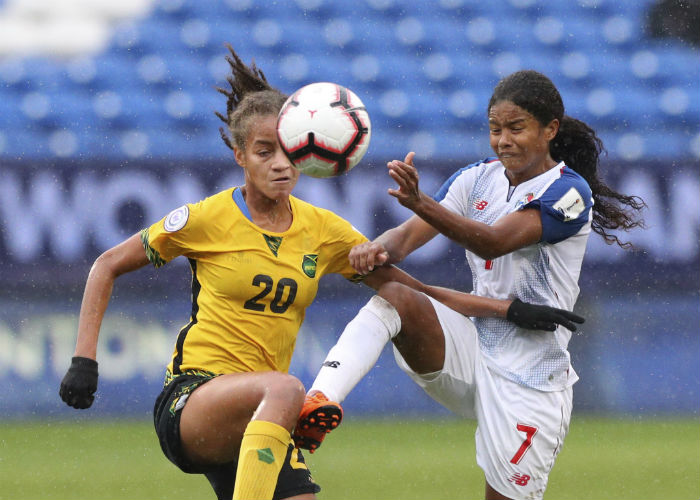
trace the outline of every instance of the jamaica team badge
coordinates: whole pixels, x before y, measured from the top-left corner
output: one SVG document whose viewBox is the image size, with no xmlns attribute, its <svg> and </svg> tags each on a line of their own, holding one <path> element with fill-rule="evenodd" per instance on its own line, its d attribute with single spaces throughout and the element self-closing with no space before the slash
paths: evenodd
<svg viewBox="0 0 700 500">
<path fill-rule="evenodd" d="M 314 278 L 316 273 L 318 254 L 307 254 L 303 256 L 302 267 L 303 272 L 310 278 Z"/>
</svg>

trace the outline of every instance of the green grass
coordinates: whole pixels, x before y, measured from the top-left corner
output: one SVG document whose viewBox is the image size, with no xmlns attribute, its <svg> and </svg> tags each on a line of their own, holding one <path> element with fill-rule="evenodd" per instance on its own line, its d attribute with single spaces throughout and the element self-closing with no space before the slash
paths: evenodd
<svg viewBox="0 0 700 500">
<path fill-rule="evenodd" d="M 27 423 L 7 422 L 0 424 L 0 499 L 24 500 L 29 499 L 213 499 L 213 493 L 203 476 L 182 474 L 162 456 L 150 422 L 100 421 L 79 424 L 71 422 L 52 421 Z M 397 424 L 384 420 L 349 420 L 329 436 L 319 452 L 306 456 L 315 479 L 324 487 L 318 499 L 466 499 L 483 498 L 483 475 L 475 462 L 474 423 L 457 420 L 407 420 Z M 700 422 L 696 419 L 609 419 L 575 416 L 563 450 L 550 477 L 546 499 L 635 499 L 700 499 Z"/>
</svg>

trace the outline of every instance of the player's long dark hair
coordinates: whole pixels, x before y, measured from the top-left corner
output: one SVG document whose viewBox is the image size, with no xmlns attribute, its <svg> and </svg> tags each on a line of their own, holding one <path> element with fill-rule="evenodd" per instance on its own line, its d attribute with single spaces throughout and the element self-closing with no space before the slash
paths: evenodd
<svg viewBox="0 0 700 500">
<path fill-rule="evenodd" d="M 218 112 L 214 113 L 227 125 L 228 132 L 221 126 L 219 130 L 224 143 L 233 150 L 234 145 L 241 150 L 245 150 L 245 142 L 248 135 L 253 117 L 272 115 L 277 115 L 288 97 L 283 93 L 269 85 L 263 72 L 252 62 L 250 66 L 245 65 L 231 46 L 226 44 L 230 54 L 225 57 L 231 68 L 231 74 L 227 79 L 230 86 L 230 90 L 220 88 L 216 89 L 227 97 L 226 116 Z"/>
<path fill-rule="evenodd" d="M 509 101 L 530 113 L 544 126 L 556 118 L 559 122 L 559 131 L 550 144 L 550 154 L 555 161 L 561 161 L 581 175 L 589 184 L 594 200 L 592 229 L 604 238 L 607 244 L 617 244 L 623 248 L 632 248 L 632 243 L 620 241 L 617 236 L 606 231 L 620 229 L 628 231 L 636 227 L 644 227 L 644 221 L 632 212 L 638 212 L 646 206 L 643 200 L 636 196 L 629 196 L 616 192 L 604 183 L 598 176 L 598 170 L 601 154 L 605 151 L 602 142 L 593 129 L 583 122 L 565 114 L 563 101 L 555 85 L 543 74 L 530 70 L 516 72 L 502 79 L 495 88 L 488 105 L 488 111 L 499 101 Z"/>
</svg>

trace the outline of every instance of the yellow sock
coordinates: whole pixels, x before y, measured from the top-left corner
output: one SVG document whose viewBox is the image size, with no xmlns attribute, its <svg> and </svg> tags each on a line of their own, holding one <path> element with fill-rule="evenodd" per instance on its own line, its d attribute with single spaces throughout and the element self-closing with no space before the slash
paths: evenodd
<svg viewBox="0 0 700 500">
<path fill-rule="evenodd" d="M 249 423 L 244 433 L 239 454 L 233 500 L 272 500 L 279 474 L 288 450 L 288 446 L 291 441 L 290 433 L 282 427 L 271 422 L 254 420 Z"/>
</svg>

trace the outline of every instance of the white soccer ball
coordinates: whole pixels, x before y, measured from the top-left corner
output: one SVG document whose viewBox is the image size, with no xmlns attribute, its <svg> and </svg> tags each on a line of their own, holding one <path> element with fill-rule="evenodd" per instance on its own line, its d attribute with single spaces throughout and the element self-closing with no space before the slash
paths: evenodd
<svg viewBox="0 0 700 500">
<path fill-rule="evenodd" d="M 321 82 L 304 86 L 290 96 L 283 106 L 278 116 L 277 133 L 281 147 L 294 166 L 306 175 L 322 178 L 336 176 L 347 172 L 358 164 L 367 151 L 371 135 L 371 127 L 369 115 L 364 105 L 357 95 L 348 89 L 335 83 Z"/>
</svg>

